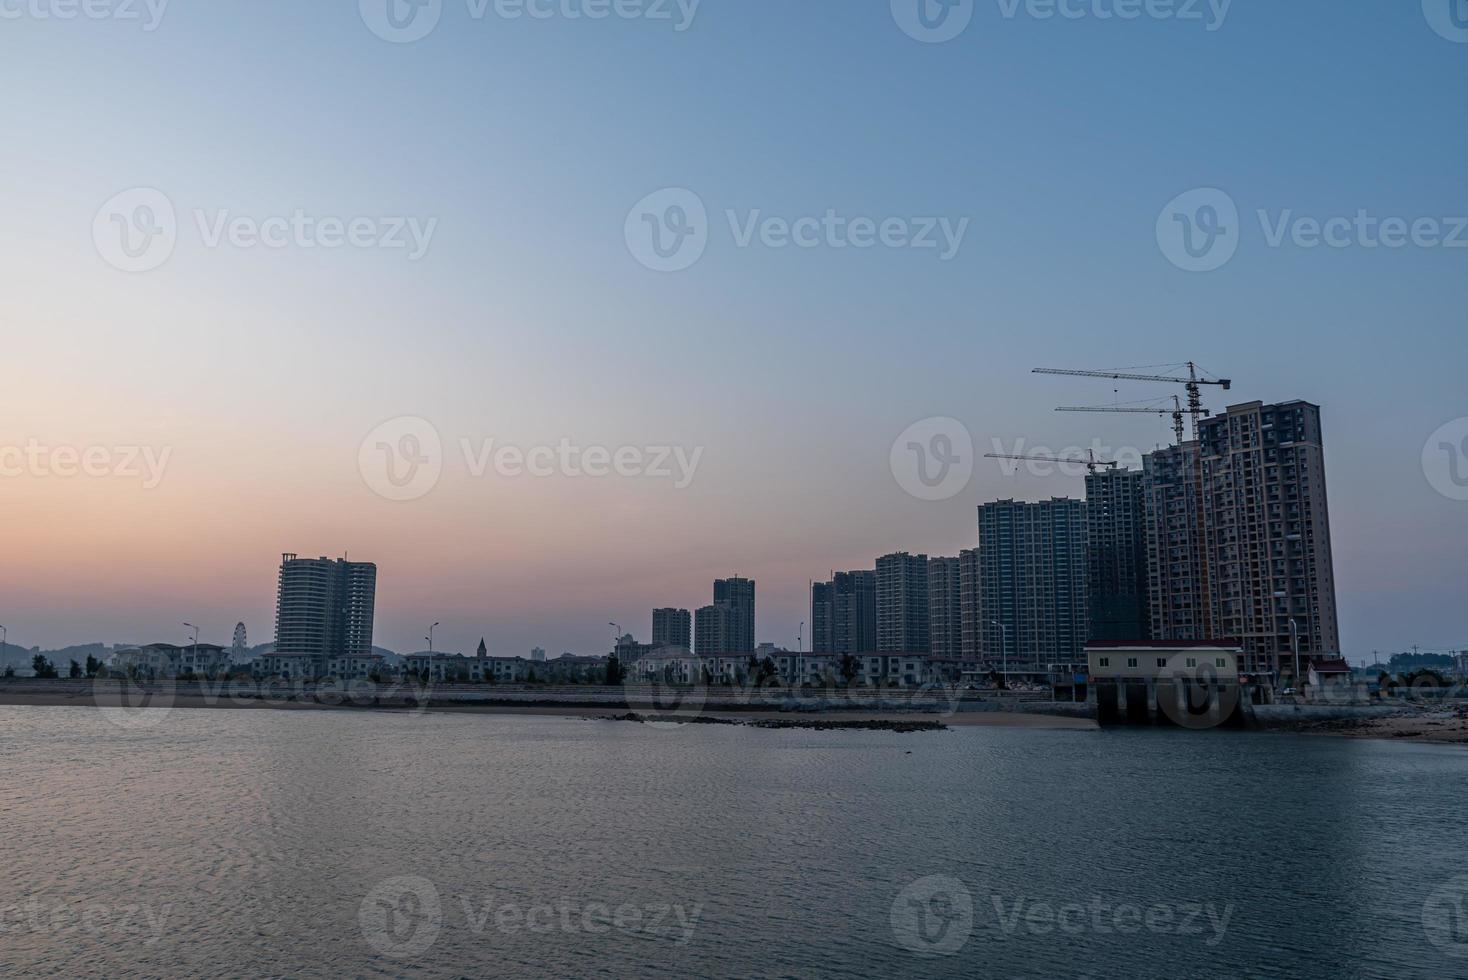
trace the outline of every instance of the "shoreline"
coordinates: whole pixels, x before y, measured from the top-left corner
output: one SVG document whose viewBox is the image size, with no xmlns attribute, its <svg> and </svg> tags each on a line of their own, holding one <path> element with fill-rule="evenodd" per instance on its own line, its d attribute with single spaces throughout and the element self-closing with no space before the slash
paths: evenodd
<svg viewBox="0 0 1468 980">
<path fill-rule="evenodd" d="M 1441 711 L 1356 718 L 1296 722 L 1287 726 L 1273 725 L 1262 727 L 1261 731 L 1273 734 L 1293 734 L 1364 740 L 1401 741 L 1450 745 L 1468 745 L 1468 717 L 1453 711 Z"/>
<path fill-rule="evenodd" d="M 95 692 L 89 682 L 52 682 L 43 686 L 23 682 L 0 683 L 0 707 L 65 707 L 202 710 L 340 710 L 574 718 L 583 720 L 711 723 L 760 728 L 801 728 L 809 730 L 844 730 L 933 731 L 953 728 L 994 727 L 1081 731 L 1103 731 L 1097 719 L 1060 702 L 1050 711 L 1044 704 L 968 706 L 968 711 L 918 703 L 909 708 L 892 702 L 842 705 L 826 703 L 758 704 L 710 701 L 691 707 L 662 708 L 634 692 L 621 699 L 585 700 L 599 692 L 585 691 L 571 695 L 523 691 L 505 692 L 505 698 L 431 698 L 425 703 L 396 689 L 370 698 L 298 693 L 269 696 L 191 691 L 168 693 L 133 689 L 125 696 L 111 688 Z M 1342 708 L 1325 717 L 1299 713 L 1254 719 L 1246 730 L 1262 733 L 1468 745 L 1468 705 L 1442 705 L 1435 708 L 1378 705 L 1356 709 Z"/>
<path fill-rule="evenodd" d="M 925 730 L 958 727 L 1009 727 L 1058 730 L 1099 730 L 1095 719 L 1035 713 L 998 711 L 943 712 L 846 709 L 783 711 L 758 708 L 736 709 L 709 707 L 699 710 L 661 710 L 612 704 L 496 703 L 417 703 L 335 704 L 308 699 L 271 699 L 179 694 L 155 704 L 107 694 L 43 692 L 29 693 L 0 688 L 0 707 L 58 707 L 181 710 L 259 710 L 380 711 L 396 713 L 471 714 L 506 716 L 560 717 L 577 719 L 626 722 L 628 714 L 640 714 L 649 723 L 701 722 L 771 728 L 850 729 L 882 730 L 883 726 L 920 723 Z"/>
</svg>

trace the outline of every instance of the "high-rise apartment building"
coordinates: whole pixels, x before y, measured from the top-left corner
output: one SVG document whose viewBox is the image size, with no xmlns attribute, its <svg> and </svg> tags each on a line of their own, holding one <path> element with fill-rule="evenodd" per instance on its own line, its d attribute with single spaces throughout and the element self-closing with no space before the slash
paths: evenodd
<svg viewBox="0 0 1468 980">
<path fill-rule="evenodd" d="M 727 640 L 728 647 L 720 653 L 752 653 L 755 649 L 755 591 L 756 583 L 752 580 L 736 577 L 728 579 L 721 579 L 714 582 L 714 605 L 725 605 L 730 611 Z"/>
<path fill-rule="evenodd" d="M 832 581 L 812 584 L 811 637 L 811 652 L 845 654 L 873 653 L 877 651 L 877 619 L 876 574 L 872 569 L 833 573 Z"/>
<path fill-rule="evenodd" d="M 1148 574 L 1145 500 L 1142 471 L 1113 468 L 1090 472 L 1086 478 L 1086 495 L 1089 640 L 1148 640 L 1152 634 L 1148 602 Z"/>
<path fill-rule="evenodd" d="M 928 556 L 901 552 L 878 558 L 876 568 L 877 614 L 877 647 L 879 652 L 926 653 L 930 645 L 930 614 L 928 588 Z"/>
<path fill-rule="evenodd" d="M 1247 670 L 1293 672 L 1292 637 L 1297 636 L 1302 666 L 1309 658 L 1338 656 L 1340 650 L 1325 474 L 1320 407 L 1301 400 L 1269 405 L 1258 401 L 1229 407 L 1224 414 L 1204 420 L 1200 426 L 1206 560 L 1211 614 L 1217 634 L 1242 642 Z"/>
<path fill-rule="evenodd" d="M 958 659 L 961 655 L 962 647 L 960 561 L 959 557 L 931 557 L 928 564 L 929 628 L 929 652 L 935 657 Z"/>
<path fill-rule="evenodd" d="M 857 654 L 877 652 L 877 578 L 875 570 L 854 570 L 836 573 L 833 580 L 835 620 L 833 652 L 840 654 Z"/>
<path fill-rule="evenodd" d="M 1006 664 L 1009 670 L 1031 671 L 1083 664 L 1087 627 L 1086 507 L 1082 501 L 1056 497 L 1046 502 L 1028 503 L 1004 500 L 979 507 L 979 597 L 985 660 Z"/>
<path fill-rule="evenodd" d="M 322 656 L 366 656 L 371 654 L 375 598 L 376 564 L 324 558 L 306 559 L 288 553 L 283 555 L 278 582 L 275 640 L 275 654 L 306 654 Z"/>
<path fill-rule="evenodd" d="M 835 587 L 833 582 L 812 582 L 811 587 L 810 638 L 811 644 L 810 648 L 813 653 L 832 653 L 835 649 Z"/>
<path fill-rule="evenodd" d="M 726 604 L 712 604 L 697 609 L 695 613 L 694 652 L 701 657 L 719 656 L 729 653 L 732 615 L 731 609 Z"/>
<path fill-rule="evenodd" d="M 652 647 L 672 647 L 692 650 L 692 615 L 689 610 L 677 608 L 661 608 L 653 610 L 651 643 Z"/>
<path fill-rule="evenodd" d="M 968 662 L 982 661 L 984 652 L 983 641 L 985 628 L 982 613 L 980 597 L 980 572 L 979 549 L 961 550 L 959 557 L 960 619 L 961 640 L 960 651 L 961 659 Z"/>
<path fill-rule="evenodd" d="M 1208 642 L 1221 638 L 1214 628 L 1208 590 L 1209 575 L 1204 553 L 1204 491 L 1198 442 L 1189 440 L 1181 445 L 1159 450 L 1144 457 L 1143 483 L 1150 628 L 1152 639 L 1200 642 Z"/>
</svg>

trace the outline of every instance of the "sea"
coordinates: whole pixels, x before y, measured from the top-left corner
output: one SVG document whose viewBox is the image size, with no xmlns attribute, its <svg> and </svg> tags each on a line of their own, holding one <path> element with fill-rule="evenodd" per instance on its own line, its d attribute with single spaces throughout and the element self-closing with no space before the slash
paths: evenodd
<svg viewBox="0 0 1468 980">
<path fill-rule="evenodd" d="M 89 707 L 0 707 L 0 976 L 97 977 L 1230 977 L 1468 977 L 1467 747 L 1229 731 L 960 727 L 938 732 L 817 731 L 524 716 L 343 710 L 176 710 L 131 715 Z"/>
</svg>

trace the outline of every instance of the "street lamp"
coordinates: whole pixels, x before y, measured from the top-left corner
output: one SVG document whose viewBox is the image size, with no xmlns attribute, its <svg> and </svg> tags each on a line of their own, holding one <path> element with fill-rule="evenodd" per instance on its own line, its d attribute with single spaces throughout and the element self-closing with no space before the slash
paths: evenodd
<svg viewBox="0 0 1468 980">
<path fill-rule="evenodd" d="M 422 673 L 423 683 L 426 685 L 431 677 L 432 668 L 433 646 L 433 636 L 434 630 L 440 623 L 436 622 L 430 626 L 428 634 L 425 638 L 428 644 L 428 653 L 425 662 L 425 667 Z"/>
<path fill-rule="evenodd" d="M 1299 689 L 1301 685 L 1300 676 L 1299 644 L 1298 639 L 1298 627 L 1295 618 L 1290 618 L 1289 623 L 1294 665 L 1294 676 L 1293 681 L 1296 688 Z"/>
<path fill-rule="evenodd" d="M 198 649 L 198 627 L 190 623 L 185 622 L 181 624 L 193 631 L 193 639 L 191 653 L 192 668 L 197 669 L 198 665 L 197 661 Z"/>
<path fill-rule="evenodd" d="M 989 624 L 1001 628 L 1001 645 L 1002 667 L 1001 673 L 1003 684 L 1007 689 L 1007 636 L 1008 630 L 1006 625 L 997 621 L 992 620 L 988 620 Z"/>
</svg>

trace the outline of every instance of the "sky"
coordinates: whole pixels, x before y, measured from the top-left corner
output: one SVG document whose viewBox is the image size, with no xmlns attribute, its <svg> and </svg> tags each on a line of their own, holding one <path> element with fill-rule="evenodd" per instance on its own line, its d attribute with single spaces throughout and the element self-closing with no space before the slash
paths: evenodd
<svg viewBox="0 0 1468 980">
<path fill-rule="evenodd" d="M 1468 496 L 1456 452 L 1468 453 L 1468 219 L 1468 37 L 1468 4 L 1422 3 L 962 0 L 951 10 L 910 0 L 618 0 L 366 0 L 317 3 L 1 0 L 0 326 L 6 346 L 0 436 L 0 617 L 15 645 L 185 641 L 187 620 L 221 644 L 243 620 L 253 643 L 272 638 L 275 574 L 283 551 L 377 562 L 377 643 L 419 649 L 432 622 L 438 650 L 604 652 L 616 624 L 646 640 L 653 607 L 706 605 L 716 576 L 758 580 L 758 640 L 794 645 L 808 616 L 806 582 L 897 550 L 949 555 L 977 544 L 975 507 L 986 500 L 1083 494 L 1082 475 L 1007 470 L 983 452 L 1090 447 L 1129 456 L 1170 440 L 1168 418 L 1054 410 L 1172 395 L 1174 386 L 1032 375 L 1031 368 L 1197 364 L 1235 383 L 1208 406 L 1302 398 L 1322 405 L 1342 643 L 1352 659 L 1412 646 L 1468 648 L 1461 598 L 1468 571 Z"/>
</svg>

